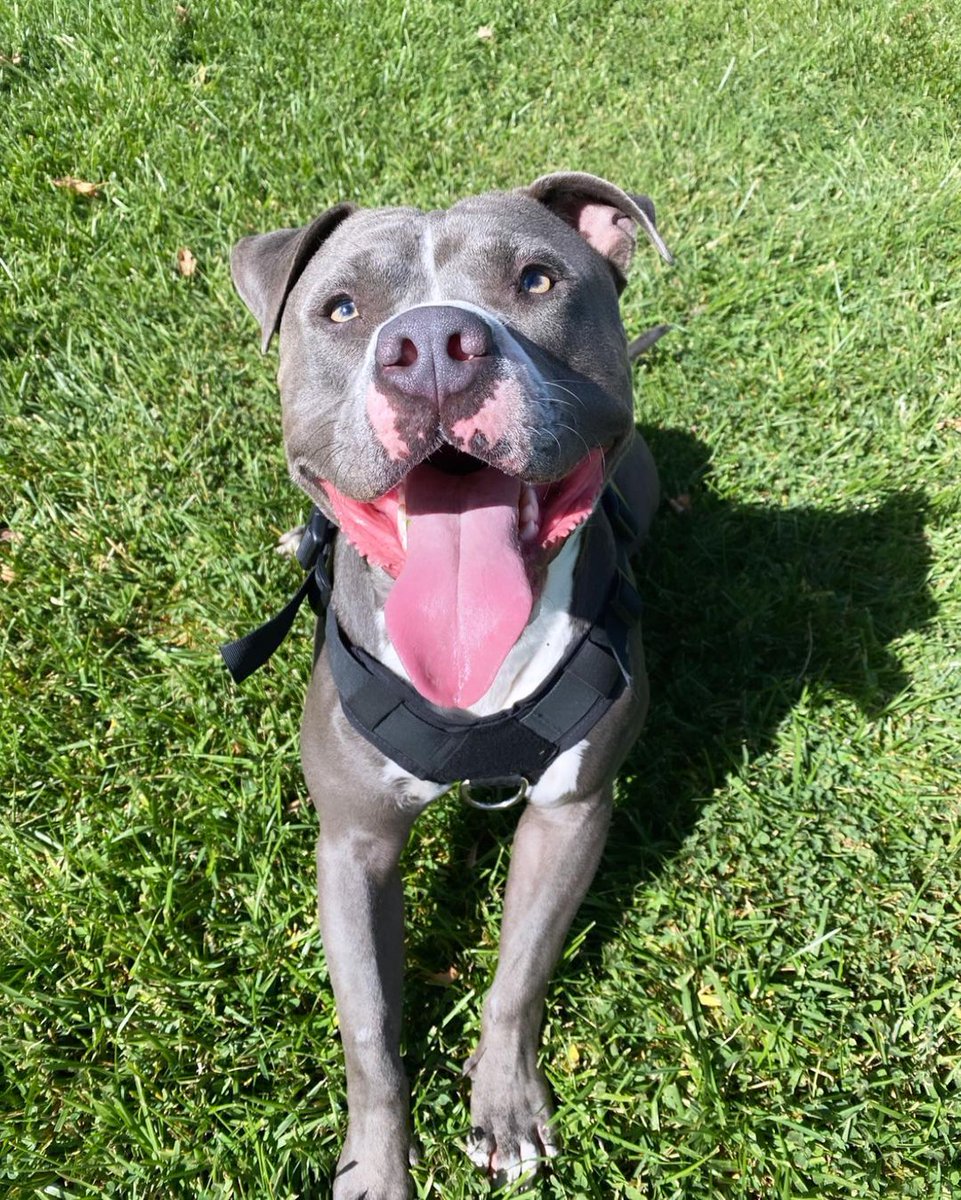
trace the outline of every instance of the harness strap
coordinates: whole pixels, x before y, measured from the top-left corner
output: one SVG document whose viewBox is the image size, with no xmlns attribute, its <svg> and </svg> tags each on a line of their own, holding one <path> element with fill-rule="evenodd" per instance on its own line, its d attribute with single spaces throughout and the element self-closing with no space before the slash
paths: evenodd
<svg viewBox="0 0 961 1200">
<path fill-rule="evenodd" d="M 222 658 L 236 683 L 241 683 L 268 660 L 286 637 L 305 598 L 310 596 L 312 600 L 317 587 L 314 572 L 310 572 L 289 602 L 273 617 L 246 635 L 219 647 Z"/>
<path fill-rule="evenodd" d="M 620 664 L 603 626 L 592 625 L 536 693 L 501 712 L 485 718 L 439 710 L 425 701 L 413 687 L 360 648 L 348 645 L 331 607 L 326 616 L 326 642 L 328 658 L 344 712 L 353 727 L 390 758 L 419 778 L 441 783 L 520 776 L 534 783 L 560 753 L 579 742 L 623 691 L 625 681 Z"/>
<path fill-rule="evenodd" d="M 309 574 L 284 609 L 251 633 L 219 649 L 234 679 L 239 683 L 264 663 L 283 641 L 305 597 L 319 614 L 326 607 L 325 636 L 329 664 L 346 718 L 357 731 L 390 758 L 419 778 L 439 783 L 520 779 L 533 784 L 559 755 L 582 739 L 631 683 L 629 636 L 642 608 L 627 557 L 638 536 L 631 512 L 612 484 L 603 493 L 601 507 L 613 537 L 615 561 L 612 565 L 605 532 L 594 520 L 589 525 L 581 570 L 601 583 L 592 612 L 585 614 L 586 630 L 537 691 L 507 710 L 485 717 L 439 709 L 426 701 L 412 686 L 363 649 L 348 643 L 329 602 L 332 589 L 330 563 L 337 528 L 315 507 L 296 555 Z"/>
<path fill-rule="evenodd" d="M 267 662 L 286 637 L 305 598 L 309 599 L 312 609 L 318 614 L 328 605 L 332 589 L 330 564 L 337 527 L 315 506 L 306 526 L 296 553 L 297 560 L 308 573 L 300 587 L 283 609 L 247 635 L 218 647 L 234 682 L 240 683 Z"/>
</svg>

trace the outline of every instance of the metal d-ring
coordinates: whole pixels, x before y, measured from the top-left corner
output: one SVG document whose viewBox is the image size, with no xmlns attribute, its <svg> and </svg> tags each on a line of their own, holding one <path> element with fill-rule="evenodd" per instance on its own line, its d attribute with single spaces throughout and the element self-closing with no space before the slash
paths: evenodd
<svg viewBox="0 0 961 1200">
<path fill-rule="evenodd" d="M 490 811 L 507 809 L 525 800 L 529 794 L 530 785 L 527 779 L 521 776 L 508 776 L 489 780 L 480 780 L 479 785 L 487 789 L 500 791 L 511 788 L 516 788 L 515 792 L 504 799 L 485 802 L 475 798 L 472 794 L 470 780 L 463 780 L 460 785 L 460 796 L 469 805 L 479 810 Z"/>
</svg>

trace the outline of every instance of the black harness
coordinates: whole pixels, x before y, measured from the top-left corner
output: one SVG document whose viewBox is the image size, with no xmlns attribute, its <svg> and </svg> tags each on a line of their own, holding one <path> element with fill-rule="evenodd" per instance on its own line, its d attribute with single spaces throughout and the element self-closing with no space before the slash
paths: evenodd
<svg viewBox="0 0 961 1200">
<path fill-rule="evenodd" d="M 558 756 L 584 738 L 632 682 L 628 638 L 642 608 L 628 560 L 628 548 L 636 541 L 637 529 L 629 509 L 612 485 L 607 485 L 598 509 L 585 527 L 586 540 L 578 570 L 598 582 L 590 588 L 593 609 L 582 614 L 587 628 L 536 692 L 503 711 L 484 718 L 440 708 L 426 701 L 410 684 L 345 637 L 330 603 L 332 551 L 338 529 L 315 507 L 296 554 L 308 575 L 284 609 L 251 633 L 219 648 L 235 681 L 240 682 L 265 663 L 286 636 L 305 597 L 318 615 L 324 613 L 328 661 L 345 716 L 354 728 L 384 754 L 419 779 L 444 784 L 470 781 L 488 787 L 522 787 L 508 803 L 520 798 Z"/>
</svg>

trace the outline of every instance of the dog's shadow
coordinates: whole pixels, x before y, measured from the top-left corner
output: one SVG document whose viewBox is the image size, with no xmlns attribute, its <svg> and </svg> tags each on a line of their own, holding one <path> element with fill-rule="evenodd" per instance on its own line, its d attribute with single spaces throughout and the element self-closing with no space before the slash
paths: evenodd
<svg viewBox="0 0 961 1200">
<path fill-rule="evenodd" d="M 724 501 L 709 486 L 709 448 L 684 430 L 644 428 L 667 497 L 638 570 L 645 602 L 645 643 L 652 701 L 645 732 L 621 773 L 620 800 L 598 879 L 571 933 L 582 938 L 578 962 L 596 963 L 636 888 L 658 872 L 691 832 L 704 803 L 744 761 L 770 748 L 780 723 L 806 688 L 850 696 L 868 712 L 878 712 L 909 685 L 891 642 L 928 621 L 936 609 L 927 587 L 929 553 L 924 534 L 925 497 L 917 492 L 895 492 L 873 506 L 797 507 Z M 412 1067 L 442 1069 L 431 1032 L 450 1019 L 453 996 L 429 985 L 444 979 L 444 968 L 465 961 L 464 947 L 471 947 L 478 992 L 486 985 L 497 951 L 485 941 L 493 880 L 500 882 L 515 815 L 477 813 L 449 801 L 433 832 L 445 858 L 426 886 L 407 873 L 408 892 L 413 884 L 406 1052 Z"/>
</svg>

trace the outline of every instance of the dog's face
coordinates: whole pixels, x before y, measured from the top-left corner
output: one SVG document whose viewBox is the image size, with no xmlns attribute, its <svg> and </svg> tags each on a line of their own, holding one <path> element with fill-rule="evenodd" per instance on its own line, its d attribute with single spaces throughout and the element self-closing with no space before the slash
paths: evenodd
<svg viewBox="0 0 961 1200">
<path fill-rule="evenodd" d="M 608 473 L 633 430 L 632 388 L 617 298 L 640 226 L 668 258 L 654 227 L 651 204 L 590 175 L 554 175 L 518 192 L 483 194 L 434 213 L 410 209 L 361 210 L 337 205 L 307 227 L 244 239 L 235 249 L 232 264 L 238 290 L 262 324 L 265 347 L 279 325 L 281 390 L 286 451 L 293 480 L 330 513 L 359 553 L 398 580 L 387 608 L 388 631 L 416 684 L 436 703 L 459 706 L 472 703 L 524 626 L 545 566 L 571 532 L 589 516 Z M 452 572 L 457 592 L 476 588 L 501 597 L 482 625 L 491 654 L 472 653 L 475 666 L 454 665 L 456 680 L 428 678 L 410 630 L 430 612 L 474 624 L 478 614 L 469 604 L 454 613 L 403 579 L 439 580 Z"/>
</svg>

